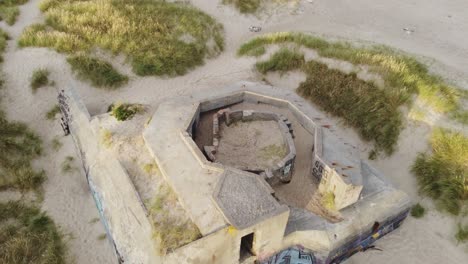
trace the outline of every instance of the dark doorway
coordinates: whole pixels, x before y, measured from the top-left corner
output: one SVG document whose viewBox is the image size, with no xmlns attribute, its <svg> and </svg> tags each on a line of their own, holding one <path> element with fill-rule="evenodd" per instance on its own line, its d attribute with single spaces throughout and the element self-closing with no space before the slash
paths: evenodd
<svg viewBox="0 0 468 264">
<path fill-rule="evenodd" d="M 241 239 L 240 250 L 240 260 L 241 262 L 246 259 L 250 257 L 255 255 L 253 251 L 254 233 L 251 233 L 247 235 L 242 237 Z"/>
</svg>

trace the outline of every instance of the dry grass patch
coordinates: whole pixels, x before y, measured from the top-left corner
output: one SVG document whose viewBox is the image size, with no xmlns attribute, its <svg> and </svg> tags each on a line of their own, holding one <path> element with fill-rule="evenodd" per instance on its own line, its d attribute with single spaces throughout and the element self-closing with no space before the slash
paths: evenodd
<svg viewBox="0 0 468 264">
<path fill-rule="evenodd" d="M 163 1 L 133 0 L 103 0 L 99 1 L 69 0 L 43 0 L 40 6 L 46 17 L 46 24 L 34 25 L 24 31 L 18 43 L 22 47 L 29 46 L 50 47 L 60 52 L 73 53 L 80 51 L 88 52 L 95 48 L 102 48 L 116 54 L 122 53 L 126 55 L 132 66 L 135 73 L 139 75 L 167 75 L 172 76 L 185 74 L 188 70 L 202 64 L 207 56 L 217 55 L 222 51 L 224 44 L 222 25 L 206 14 L 190 5 L 181 3 L 171 3 Z"/>
<path fill-rule="evenodd" d="M 0 3 L 0 20 L 4 20 L 7 24 L 12 25 L 15 23 L 17 18 L 20 13 L 18 6 L 28 2 L 28 0 L 2 0 Z"/>
<path fill-rule="evenodd" d="M 65 263 L 65 246 L 62 241 L 62 236 L 51 218 L 37 208 L 26 206 L 19 202 L 9 202 L 7 203 L 0 203 L 0 263 L 9 264 L 27 263 L 44 264 L 60 264 Z"/>
<path fill-rule="evenodd" d="M 162 185 L 157 195 L 154 199 L 149 209 L 149 212 L 151 216 L 153 227 L 153 236 L 159 243 L 160 253 L 163 255 L 195 240 L 201 237 L 200 232 L 194 223 L 187 217 L 180 217 L 174 210 L 177 198 L 174 192 L 166 185 Z"/>
</svg>

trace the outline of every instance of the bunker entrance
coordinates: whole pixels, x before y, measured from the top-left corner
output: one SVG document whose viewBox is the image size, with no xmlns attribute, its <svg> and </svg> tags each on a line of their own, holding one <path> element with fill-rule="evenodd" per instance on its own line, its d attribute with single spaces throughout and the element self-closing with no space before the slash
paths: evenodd
<svg viewBox="0 0 468 264">
<path fill-rule="evenodd" d="M 255 233 L 251 233 L 247 235 L 242 237 L 241 239 L 240 250 L 240 262 L 241 262 L 255 255 L 253 250 L 254 234 Z"/>
</svg>

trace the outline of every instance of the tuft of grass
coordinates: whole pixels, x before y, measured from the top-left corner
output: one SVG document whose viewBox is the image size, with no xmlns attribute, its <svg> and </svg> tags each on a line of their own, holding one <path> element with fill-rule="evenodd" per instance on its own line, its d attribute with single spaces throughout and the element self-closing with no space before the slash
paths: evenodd
<svg viewBox="0 0 468 264">
<path fill-rule="evenodd" d="M 272 144 L 261 149 L 260 151 L 263 159 L 267 160 L 275 158 L 282 158 L 286 156 L 287 151 L 284 145 L 280 145 Z"/>
<path fill-rule="evenodd" d="M 324 64 L 310 60 L 304 67 L 307 77 L 306 81 L 302 82 L 297 91 L 300 95 L 308 99 L 334 115 L 343 118 L 347 124 L 356 128 L 363 139 L 374 143 L 375 148 L 372 155 L 374 159 L 379 152 L 384 150 L 388 155 L 393 153 L 403 124 L 402 115 L 398 109 L 402 102 L 398 96 L 384 89 L 380 89 L 373 84 L 359 79 L 355 73 L 347 74 L 335 69 L 330 69 Z"/>
<path fill-rule="evenodd" d="M 457 230 L 457 234 L 456 232 L 455 237 L 458 243 L 466 243 L 464 242 L 468 241 L 468 226 L 463 226 L 460 224 L 458 224 Z"/>
<path fill-rule="evenodd" d="M 107 129 L 101 129 L 100 132 L 100 141 L 106 148 L 110 148 L 112 145 L 113 141 L 112 136 L 113 138 L 113 135 L 111 131 Z"/>
<path fill-rule="evenodd" d="M 55 120 L 57 114 L 61 112 L 59 105 L 54 105 L 46 114 L 46 118 L 49 120 Z"/>
<path fill-rule="evenodd" d="M 23 4 L 27 2 L 29 0 L 2 0 L 0 3 L 0 21 L 3 20 L 9 25 L 13 25 L 16 21 L 18 16 L 20 13 L 18 6 Z"/>
<path fill-rule="evenodd" d="M 0 203 L 0 263 L 10 264 L 25 263 L 34 263 L 43 264 L 47 263 L 60 264 L 65 263 L 66 248 L 62 240 L 62 235 L 51 218 L 37 208 L 27 206 L 20 202 L 12 201 L 7 203 Z"/>
<path fill-rule="evenodd" d="M 149 210 L 153 226 L 153 236 L 159 243 L 160 254 L 164 255 L 201 237 L 201 233 L 195 224 L 188 217 L 185 219 L 181 219 L 173 214 L 171 214 L 171 210 L 174 206 L 174 204 L 177 199 L 175 195 L 168 185 L 163 185 L 154 199 Z"/>
<path fill-rule="evenodd" d="M 439 208 L 448 212 L 454 215 L 458 215 L 462 209 L 464 204 L 468 198 L 468 138 L 461 133 L 443 129 L 436 129 L 433 133 L 430 141 L 432 149 L 432 153 L 420 153 L 417 158 L 412 167 L 412 171 L 416 176 L 419 186 L 421 192 L 426 195 L 434 199 Z"/>
<path fill-rule="evenodd" d="M 112 88 L 116 88 L 120 87 L 128 82 L 128 76 L 123 75 L 113 68 L 111 64 L 96 58 L 85 55 L 77 55 L 66 58 L 68 62 L 71 66 L 73 71 L 77 73 L 80 78 L 90 81 L 93 85 L 97 87 Z"/>
<path fill-rule="evenodd" d="M 420 218 L 424 216 L 425 214 L 425 208 L 423 206 L 418 203 L 412 207 L 411 210 L 411 216 L 413 216 L 415 218 Z"/>
<path fill-rule="evenodd" d="M 223 4 L 227 4 L 232 5 L 238 9 L 240 13 L 246 13 L 251 14 L 257 12 L 261 5 L 262 0 L 222 0 Z"/>
<path fill-rule="evenodd" d="M 46 69 L 39 69 L 34 71 L 32 76 L 31 78 L 30 85 L 32 89 L 34 92 L 39 88 L 45 86 L 49 83 L 49 77 L 48 79 L 50 72 Z"/>
<path fill-rule="evenodd" d="M 345 42 L 329 42 L 317 37 L 302 33 L 288 32 L 282 32 L 262 35 L 242 45 L 238 51 L 238 55 L 252 55 L 253 51 L 271 44 L 276 44 L 291 43 L 311 49 L 316 50 L 321 57 L 332 58 L 347 61 L 357 65 L 363 64 L 371 66 L 371 70 L 381 75 L 384 79 L 387 92 L 396 94 L 403 103 L 411 104 L 413 95 L 418 95 L 418 98 L 437 111 L 443 113 L 459 111 L 462 107 L 459 102 L 460 94 L 460 90 L 445 84 L 441 78 L 435 75 L 429 73 L 427 67 L 415 59 L 390 49 L 384 46 L 365 47 L 367 48 L 357 47 Z"/>
<path fill-rule="evenodd" d="M 263 74 L 264 74 L 270 71 L 279 71 L 282 73 L 296 69 L 300 68 L 305 64 L 304 54 L 300 53 L 296 51 L 292 51 L 286 48 L 282 48 L 273 54 L 269 60 L 256 63 L 256 69 Z"/>
<path fill-rule="evenodd" d="M 148 163 L 143 166 L 143 170 L 148 174 L 153 174 L 157 173 L 159 169 L 156 163 L 154 162 L 150 163 Z"/>
<path fill-rule="evenodd" d="M 0 110 L 0 190 L 13 188 L 22 191 L 33 190 L 37 190 L 45 179 L 45 175 L 43 171 L 35 171 L 32 167 L 31 162 L 41 154 L 42 148 L 42 143 L 38 136 L 33 133 L 25 124 L 17 122 L 11 122 L 6 119 L 3 112 Z"/>
<path fill-rule="evenodd" d="M 132 66 L 134 72 L 139 75 L 165 75 L 170 76 L 183 75 L 189 70 L 204 63 L 206 57 L 219 54 L 224 49 L 223 27 L 208 15 L 190 5 L 163 1 L 121 0 L 71 0 L 65 1 L 45 0 L 40 3 L 40 8 L 45 16 L 45 24 L 36 24 L 25 29 L 18 42 L 21 47 L 31 46 L 48 47 L 64 53 L 88 52 L 95 48 L 108 50 L 115 54 L 122 54 L 126 55 Z"/>
<path fill-rule="evenodd" d="M 112 105 L 111 114 L 113 116 L 119 121 L 125 121 L 133 118 L 135 115 L 143 110 L 142 106 L 137 104 L 119 103 Z"/>
<path fill-rule="evenodd" d="M 67 156 L 64 161 L 63 160 L 61 167 L 62 165 L 62 173 L 68 173 L 72 171 L 78 169 L 73 165 L 74 161 L 74 157 L 70 156 Z"/>
<path fill-rule="evenodd" d="M 321 201 L 320 201 L 323 207 L 331 211 L 336 211 L 335 198 L 335 196 L 333 192 L 332 191 L 328 191 L 328 192 L 323 193 L 321 197 Z"/>
<path fill-rule="evenodd" d="M 57 151 L 64 145 L 59 141 L 61 140 L 57 137 L 55 137 L 52 141 L 51 143 L 52 147 L 53 150 Z"/>
<path fill-rule="evenodd" d="M 104 233 L 100 235 L 96 238 L 101 241 L 101 240 L 105 240 L 107 237 L 106 233 Z"/>
</svg>

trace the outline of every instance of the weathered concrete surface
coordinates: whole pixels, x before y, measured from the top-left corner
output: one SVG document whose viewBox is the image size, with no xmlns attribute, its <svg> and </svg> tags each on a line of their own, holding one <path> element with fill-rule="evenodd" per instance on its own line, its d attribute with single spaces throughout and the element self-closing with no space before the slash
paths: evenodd
<svg viewBox="0 0 468 264">
<path fill-rule="evenodd" d="M 201 166 L 199 162 L 185 142 L 183 138 L 183 133 L 191 122 L 192 117 L 197 110 L 198 105 L 194 103 L 188 103 L 180 102 L 170 102 L 161 104 L 148 125 L 143 134 L 145 140 L 150 152 L 155 159 L 162 174 L 168 183 L 176 193 L 182 205 L 198 228 L 203 235 L 208 235 L 228 225 L 223 216 L 219 211 L 212 199 L 212 195 L 215 187 L 221 175 L 221 171 L 214 168 L 205 168 Z"/>
<path fill-rule="evenodd" d="M 156 246 L 152 238 L 151 226 L 132 183 L 125 171 L 118 161 L 99 144 L 99 128 L 94 126 L 91 118 L 87 110 L 74 90 L 70 88 L 65 91 L 70 118 L 69 127 L 77 148 L 81 155 L 87 178 L 108 234 L 114 243 L 120 259 L 130 263 L 159 263 L 160 259 L 156 254 Z"/>
<path fill-rule="evenodd" d="M 224 214 L 231 224 L 238 229 L 243 229 L 253 225 L 262 219 L 266 219 L 277 215 L 288 210 L 287 206 L 282 206 L 271 196 L 272 190 L 261 177 L 251 173 L 246 173 L 236 170 L 226 168 L 214 194 L 214 198 L 218 205 L 223 210 Z"/>
</svg>

